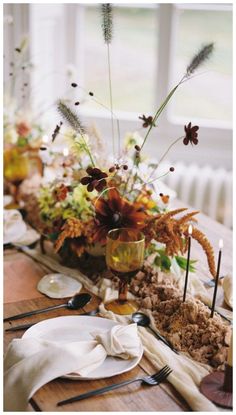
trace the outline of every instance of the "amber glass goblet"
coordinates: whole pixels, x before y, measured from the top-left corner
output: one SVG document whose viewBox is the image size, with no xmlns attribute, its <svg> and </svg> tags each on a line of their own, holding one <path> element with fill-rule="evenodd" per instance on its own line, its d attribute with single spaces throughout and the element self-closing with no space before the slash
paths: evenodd
<svg viewBox="0 0 236 415">
<path fill-rule="evenodd" d="M 13 199 L 14 199 L 12 207 L 17 208 L 19 205 L 19 187 L 22 182 L 27 178 L 29 171 L 29 164 L 28 157 L 23 153 L 16 147 L 15 147 L 4 150 L 4 178 L 13 185 L 14 190 L 13 195 Z"/>
<path fill-rule="evenodd" d="M 106 255 L 106 263 L 111 272 L 119 278 L 119 294 L 118 299 L 105 305 L 106 309 L 112 311 L 117 314 L 127 315 L 137 311 L 138 307 L 137 303 L 133 300 L 127 300 L 128 286 L 132 277 L 140 270 L 143 264 L 144 260 L 145 239 L 143 234 L 139 230 L 128 228 L 110 230 L 107 236 Z"/>
</svg>

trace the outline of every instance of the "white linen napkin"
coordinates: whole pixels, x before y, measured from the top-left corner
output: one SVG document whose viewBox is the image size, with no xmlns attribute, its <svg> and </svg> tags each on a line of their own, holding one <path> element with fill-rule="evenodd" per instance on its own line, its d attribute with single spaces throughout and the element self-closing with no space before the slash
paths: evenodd
<svg viewBox="0 0 236 415">
<path fill-rule="evenodd" d="M 189 275 L 188 288 L 188 293 L 204 302 L 206 305 L 211 306 L 212 302 L 212 291 L 210 291 L 205 287 L 203 282 L 200 279 L 197 273 L 191 273 L 191 271 Z M 233 293 L 232 276 L 228 275 L 224 277 L 223 281 L 224 299 L 227 305 L 231 308 L 233 308 Z M 178 284 L 179 287 L 183 290 L 185 282 L 185 272 L 184 272 L 178 268 L 174 267 L 172 268 L 173 273 L 173 277 Z M 227 316 L 227 310 L 223 310 L 222 307 L 217 307 L 216 310 L 222 311 Z M 233 318 L 229 311 L 229 318 Z M 172 265 L 173 267 L 174 263 L 173 261 Z"/>
<path fill-rule="evenodd" d="M 16 241 L 20 238 L 26 233 L 27 227 L 25 223 L 22 218 L 22 216 L 20 212 L 14 209 L 6 210 L 4 208 L 4 225 L 3 229 L 4 233 L 3 238 L 4 244 L 12 243 Z"/>
<path fill-rule="evenodd" d="M 224 298 L 225 301 L 228 306 L 232 309 L 233 309 L 233 285 L 232 276 L 230 275 L 226 275 L 223 280 Z"/>
<path fill-rule="evenodd" d="M 65 343 L 54 342 L 32 337 L 20 339 L 14 339 L 9 345 L 4 362 L 4 411 L 25 411 L 27 407 L 28 401 L 39 388 L 50 381 L 56 378 L 74 372 L 78 372 L 81 376 L 85 376 L 103 363 L 107 356 L 115 356 L 125 359 L 139 356 L 142 346 L 139 338 L 136 324 L 132 324 L 124 326 L 117 325 L 106 331 L 94 331 L 90 334 L 94 340 Z"/>
<path fill-rule="evenodd" d="M 11 243 L 18 247 L 30 245 L 39 240 L 40 236 L 38 232 L 37 232 L 26 224 L 23 219 L 21 214 L 18 210 L 14 209 L 4 209 L 4 235 L 3 240 L 5 244 Z"/>
<path fill-rule="evenodd" d="M 160 370 L 164 365 L 168 364 L 173 371 L 168 377 L 168 380 L 182 396 L 190 406 L 193 411 L 214 411 L 218 411 L 220 410 L 200 392 L 199 387 L 201 380 L 210 373 L 211 369 L 208 365 L 199 363 L 194 361 L 182 353 L 176 354 L 163 343 L 155 338 L 145 327 L 138 327 L 139 334 L 144 348 L 144 354 L 157 370 Z M 111 312 L 106 310 L 102 303 L 100 306 L 100 314 L 104 317 L 109 318 L 120 323 L 126 324 L 130 321 L 130 317 L 126 316 L 118 316 Z M 149 314 L 152 323 L 151 326 L 155 330 L 151 313 Z"/>
</svg>

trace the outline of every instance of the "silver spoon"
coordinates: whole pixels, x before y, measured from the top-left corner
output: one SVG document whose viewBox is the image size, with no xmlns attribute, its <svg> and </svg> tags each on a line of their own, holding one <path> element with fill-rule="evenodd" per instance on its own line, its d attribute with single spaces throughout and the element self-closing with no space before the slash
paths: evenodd
<svg viewBox="0 0 236 415">
<path fill-rule="evenodd" d="M 155 336 L 169 347 L 173 351 L 177 354 L 178 354 L 178 352 L 163 336 L 159 333 L 153 330 L 150 325 L 151 322 L 149 316 L 146 315 L 146 314 L 139 312 L 137 312 L 132 314 L 132 321 L 136 323 L 136 324 L 140 326 L 149 328 Z"/>
<path fill-rule="evenodd" d="M 67 303 L 52 306 L 42 309 L 32 311 L 23 313 L 5 318 L 4 317 L 4 322 L 18 319 L 42 313 L 56 309 L 63 308 L 67 308 L 72 310 L 76 310 L 81 308 L 85 306 L 91 299 L 92 297 L 90 294 L 86 293 L 80 293 L 82 294 L 77 294 L 72 297 Z"/>
</svg>

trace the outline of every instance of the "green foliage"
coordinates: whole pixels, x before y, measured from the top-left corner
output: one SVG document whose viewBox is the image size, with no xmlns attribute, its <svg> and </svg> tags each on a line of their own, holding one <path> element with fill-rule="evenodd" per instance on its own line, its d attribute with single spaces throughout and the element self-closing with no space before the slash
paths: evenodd
<svg viewBox="0 0 236 415">
<path fill-rule="evenodd" d="M 161 271 L 168 272 L 169 272 L 172 264 L 172 257 L 168 256 L 164 248 L 160 248 L 156 243 L 150 243 L 148 247 L 146 249 L 146 256 L 150 256 L 155 254 L 154 261 L 153 259 L 153 264 L 161 269 Z M 185 257 L 179 256 L 174 256 L 174 257 L 178 265 L 181 269 L 186 270 L 187 263 L 187 259 Z M 190 264 L 189 269 L 190 272 L 195 272 L 196 270 L 194 266 L 194 264 L 198 261 L 196 260 L 190 260 Z"/>
<path fill-rule="evenodd" d="M 28 143 L 28 142 L 27 138 L 23 137 L 20 136 L 18 139 L 17 144 L 19 147 L 23 147 L 27 145 Z"/>
<path fill-rule="evenodd" d="M 158 249 L 157 252 L 157 254 L 154 260 L 154 264 L 159 267 L 160 267 L 161 271 L 167 272 L 170 271 L 171 265 L 171 260 L 166 254 L 164 249 Z"/>
<path fill-rule="evenodd" d="M 175 256 L 176 261 L 181 269 L 186 270 L 187 264 L 187 259 L 184 257 L 179 256 Z M 196 270 L 194 266 L 192 265 L 198 261 L 196 260 L 190 260 L 189 269 L 190 272 L 195 272 Z"/>
<path fill-rule="evenodd" d="M 162 269 L 160 270 L 166 272 L 170 271 L 171 263 L 171 261 L 169 257 L 163 253 L 165 251 L 159 250 L 159 255 L 156 256 L 154 260 L 154 264 L 158 267 Z"/>
</svg>

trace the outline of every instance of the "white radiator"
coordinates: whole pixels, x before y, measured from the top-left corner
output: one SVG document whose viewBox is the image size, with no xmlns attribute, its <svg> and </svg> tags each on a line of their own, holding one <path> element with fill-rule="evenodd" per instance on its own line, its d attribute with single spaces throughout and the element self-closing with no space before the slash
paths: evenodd
<svg viewBox="0 0 236 415">
<path fill-rule="evenodd" d="M 168 186 L 176 191 L 178 198 L 204 213 L 214 219 L 222 223 L 229 228 L 232 228 L 232 172 L 227 171 L 223 168 L 215 169 L 209 166 L 201 167 L 195 164 L 187 165 L 179 161 L 178 163 L 174 164 L 175 172 L 167 175 L 164 181 Z"/>
</svg>

